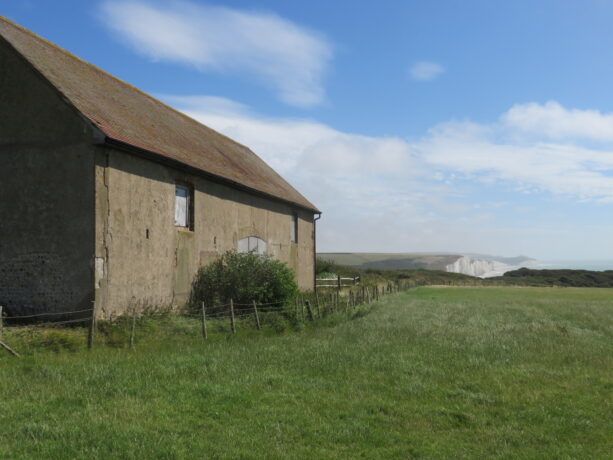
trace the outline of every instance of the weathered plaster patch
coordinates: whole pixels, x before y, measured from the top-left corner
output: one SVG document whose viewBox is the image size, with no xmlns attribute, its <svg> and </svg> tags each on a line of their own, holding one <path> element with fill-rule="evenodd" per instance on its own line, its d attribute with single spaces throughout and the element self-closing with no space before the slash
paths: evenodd
<svg viewBox="0 0 613 460">
<path fill-rule="evenodd" d="M 95 260 L 95 288 L 98 289 L 101 287 L 101 282 L 104 278 L 105 274 L 105 269 L 104 271 L 105 263 L 104 258 L 100 257 L 96 257 Z"/>
</svg>

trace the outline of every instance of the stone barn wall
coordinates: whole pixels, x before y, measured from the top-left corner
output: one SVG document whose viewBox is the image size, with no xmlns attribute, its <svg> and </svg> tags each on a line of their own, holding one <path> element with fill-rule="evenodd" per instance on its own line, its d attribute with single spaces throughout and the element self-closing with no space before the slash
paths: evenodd
<svg viewBox="0 0 613 460">
<path fill-rule="evenodd" d="M 314 233 L 313 214 L 285 203 L 258 196 L 197 176 L 191 175 L 152 161 L 110 148 L 98 151 L 96 158 L 96 258 L 97 264 L 96 297 L 101 316 L 107 317 L 124 312 L 127 308 L 163 305 L 183 305 L 188 297 L 193 277 L 199 267 L 213 260 L 228 249 L 237 249 L 239 240 L 253 235 L 266 241 L 268 253 L 285 262 L 296 272 L 298 284 L 303 289 L 312 289 L 314 284 Z M 193 188 L 193 230 L 174 226 L 175 190 L 177 183 Z M 298 243 L 290 242 L 291 216 L 295 211 L 298 215 Z"/>
<path fill-rule="evenodd" d="M 90 308 L 93 298 L 94 204 L 94 177 L 93 130 L 61 97 L 58 92 L 18 55 L 4 40 L 0 38 L 0 302 L 9 312 L 60 311 L 73 309 Z"/>
</svg>

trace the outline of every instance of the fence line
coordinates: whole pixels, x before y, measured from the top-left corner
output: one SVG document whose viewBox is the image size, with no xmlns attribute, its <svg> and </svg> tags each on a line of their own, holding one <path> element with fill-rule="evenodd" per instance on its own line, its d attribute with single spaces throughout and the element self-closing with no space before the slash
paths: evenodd
<svg viewBox="0 0 613 460">
<path fill-rule="evenodd" d="M 348 277 L 342 277 L 339 275 L 334 278 L 316 278 L 315 283 L 315 292 L 319 288 L 336 288 L 339 292 L 344 287 L 354 286 L 358 285 L 360 281 L 360 277 L 358 276 L 352 278 Z M 335 281 L 335 284 L 317 284 L 320 282 L 328 282 L 330 281 Z M 347 284 L 342 282 L 345 281 L 350 281 L 353 283 Z"/>
<path fill-rule="evenodd" d="M 176 316 L 196 319 L 200 320 L 203 339 L 208 339 L 208 321 L 227 321 L 232 335 L 237 333 L 237 320 L 253 319 L 257 330 L 262 330 L 262 316 L 271 313 L 281 313 L 297 321 L 314 321 L 336 312 L 347 312 L 361 305 L 377 301 L 383 296 L 417 286 L 412 283 L 388 283 L 383 286 L 379 285 L 367 286 L 354 284 L 344 297 L 340 295 L 340 290 L 333 292 L 315 292 L 309 296 L 301 295 L 296 297 L 292 303 L 276 302 L 258 303 L 254 300 L 250 303 L 234 303 L 232 298 L 228 304 L 212 305 L 207 309 L 205 301 L 201 302 L 199 312 L 182 312 L 174 316 L 172 311 L 151 313 L 141 312 L 141 319 Z M 6 330 L 27 329 L 87 324 L 87 346 L 90 350 L 94 344 L 94 336 L 97 326 L 94 308 L 72 311 L 55 312 L 16 316 L 3 316 L 4 307 L 0 306 L 0 347 L 15 356 L 20 355 L 5 343 Z M 136 343 L 138 311 L 134 308 L 123 317 L 129 321 L 130 332 L 129 345 L 133 349 Z M 85 313 L 90 313 L 84 317 L 59 321 L 48 321 L 25 324 L 10 324 L 16 321 L 33 320 L 38 318 L 67 316 Z M 356 282 L 358 278 L 344 278 Z"/>
</svg>

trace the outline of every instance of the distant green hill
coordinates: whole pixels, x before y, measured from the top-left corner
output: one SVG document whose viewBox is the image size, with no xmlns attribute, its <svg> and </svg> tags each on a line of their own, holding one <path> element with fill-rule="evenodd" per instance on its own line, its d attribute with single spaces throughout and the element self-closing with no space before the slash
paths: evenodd
<svg viewBox="0 0 613 460">
<path fill-rule="evenodd" d="M 318 253 L 318 258 L 324 260 L 332 262 L 339 265 L 343 265 L 361 269 L 374 269 L 397 270 L 415 269 L 444 270 L 446 266 L 453 263 L 463 256 L 456 254 L 399 253 Z"/>
<path fill-rule="evenodd" d="M 494 283 L 498 283 L 502 282 L 506 284 L 517 285 L 540 286 L 586 287 L 613 287 L 613 271 L 596 271 L 565 269 L 551 270 L 539 270 L 524 268 L 508 272 L 500 277 L 491 278 L 487 281 Z"/>
</svg>

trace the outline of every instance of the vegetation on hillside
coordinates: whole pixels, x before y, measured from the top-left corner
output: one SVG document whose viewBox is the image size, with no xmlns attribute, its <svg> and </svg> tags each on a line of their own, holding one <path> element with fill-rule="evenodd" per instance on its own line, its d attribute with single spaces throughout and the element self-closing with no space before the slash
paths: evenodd
<svg viewBox="0 0 613 460">
<path fill-rule="evenodd" d="M 605 271 L 571 270 L 572 269 L 549 270 L 539 270 L 524 268 L 508 272 L 501 277 L 491 278 L 487 282 L 494 283 L 502 283 L 512 285 L 543 286 L 576 287 L 613 287 L 613 270 Z"/>
<path fill-rule="evenodd" d="M 351 266 L 361 269 L 368 269 L 368 268 L 393 270 L 400 269 L 417 269 L 444 270 L 446 266 L 453 263 L 462 256 L 458 255 L 448 254 L 399 253 L 397 254 L 388 253 L 318 253 L 318 257 L 325 260 L 331 261 L 337 264 Z"/>
</svg>

